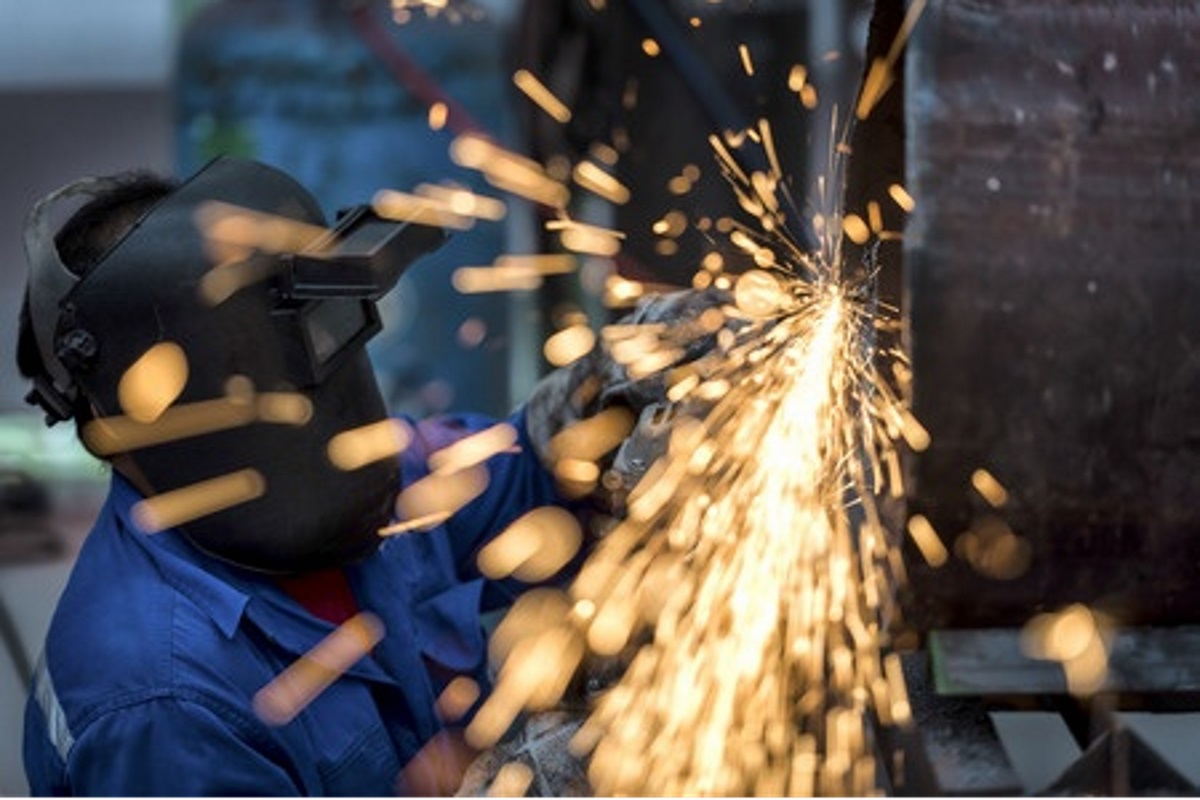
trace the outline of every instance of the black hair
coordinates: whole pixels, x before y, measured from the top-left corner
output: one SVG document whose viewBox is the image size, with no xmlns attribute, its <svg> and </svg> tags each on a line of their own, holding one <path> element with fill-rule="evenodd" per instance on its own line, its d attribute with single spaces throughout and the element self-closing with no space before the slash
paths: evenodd
<svg viewBox="0 0 1200 800">
<path fill-rule="evenodd" d="M 64 267 L 79 276 L 83 276 L 100 263 L 145 214 L 176 188 L 176 182 L 145 170 L 133 170 L 112 177 L 113 185 L 95 195 L 72 214 L 55 235 L 55 244 Z M 26 291 L 20 312 L 17 354 L 17 366 L 23 376 L 30 379 L 47 373 L 34 333 Z M 86 400 L 79 398 L 74 409 L 77 423 L 91 418 L 90 409 L 86 408 Z"/>
</svg>

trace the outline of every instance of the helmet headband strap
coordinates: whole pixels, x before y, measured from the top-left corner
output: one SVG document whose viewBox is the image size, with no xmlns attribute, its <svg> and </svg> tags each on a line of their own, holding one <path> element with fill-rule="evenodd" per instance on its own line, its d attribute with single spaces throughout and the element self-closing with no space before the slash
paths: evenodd
<svg viewBox="0 0 1200 800">
<path fill-rule="evenodd" d="M 80 195 L 94 196 L 119 186 L 119 181 L 106 177 L 87 177 L 70 183 L 46 195 L 33 206 L 26 219 L 23 236 L 26 255 L 29 267 L 28 298 L 31 325 L 46 375 L 40 380 L 35 380 L 35 391 L 42 395 L 42 404 L 59 416 L 66 418 L 61 412 L 69 407 L 77 392 L 74 380 L 58 356 L 55 336 L 61 312 L 61 302 L 80 279 L 63 264 L 55 240 L 55 232 L 52 228 L 51 211 L 59 202 Z"/>
</svg>

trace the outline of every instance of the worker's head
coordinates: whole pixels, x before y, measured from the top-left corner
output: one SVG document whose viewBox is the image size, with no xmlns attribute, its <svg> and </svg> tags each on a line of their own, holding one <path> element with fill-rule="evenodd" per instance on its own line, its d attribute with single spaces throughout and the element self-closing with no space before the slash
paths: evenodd
<svg viewBox="0 0 1200 800">
<path fill-rule="evenodd" d="M 199 504 L 203 514 L 152 503 L 147 526 L 177 524 L 200 549 L 242 566 L 273 572 L 295 572 L 344 563 L 372 553 L 379 540 L 377 530 L 389 518 L 398 477 L 395 458 L 339 465 L 330 460 L 329 443 L 337 434 L 381 422 L 387 414 L 364 344 L 380 328 L 374 301 L 392 286 L 408 261 L 440 243 L 442 232 L 386 222 L 359 208 L 330 232 L 317 202 L 289 176 L 257 162 L 220 158 L 179 186 L 144 176 L 84 180 L 58 191 L 34 206 L 25 232 L 30 271 L 19 349 L 20 368 L 35 383 L 29 399 L 45 408 L 49 424 L 75 416 L 83 442 L 93 453 L 110 459 L 143 493 Z M 54 236 L 49 210 L 70 195 L 92 197 Z"/>
</svg>

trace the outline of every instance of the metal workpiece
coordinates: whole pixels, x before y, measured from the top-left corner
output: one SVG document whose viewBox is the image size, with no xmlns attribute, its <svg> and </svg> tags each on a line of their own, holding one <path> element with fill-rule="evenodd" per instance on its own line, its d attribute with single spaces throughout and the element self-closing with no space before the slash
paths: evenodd
<svg viewBox="0 0 1200 800">
<path fill-rule="evenodd" d="M 1200 504 L 1200 272 L 1194 268 L 1200 235 L 1200 96 L 1193 89 L 1200 76 L 1200 7 L 1193 3 L 1041 2 L 1037 0 L 932 0 L 909 43 L 906 90 L 907 188 L 917 201 L 905 232 L 905 303 L 914 413 L 932 437 L 928 449 L 912 458 L 907 511 L 927 517 L 950 554 L 944 566 L 933 567 L 911 548 L 909 610 L 918 627 L 1021 625 L 1035 613 L 1082 601 L 1122 625 L 1194 623 L 1200 611 Z M 981 469 L 1005 491 L 987 494 L 972 482 Z M 1006 552 L 987 552 L 1002 540 Z"/>
<path fill-rule="evenodd" d="M 1053 663 L 1035 661 L 1019 654 L 1013 630 L 936 631 L 929 650 L 905 654 L 902 664 L 914 722 L 909 728 L 881 731 L 886 746 L 898 751 L 889 772 L 895 796 L 1195 796 L 1197 770 L 1188 766 L 1187 743 L 1196 741 L 1197 715 L 1178 711 L 1185 706 L 1195 707 L 1195 693 L 1176 694 L 1162 665 L 1173 658 L 1156 650 L 1170 635 L 1165 630 L 1127 636 L 1116 672 L 1105 692 L 1088 697 L 1069 697 L 1061 670 Z M 1183 650 L 1174 661 L 1177 670 L 1187 671 L 1188 647 L 1196 631 L 1186 631 Z M 1160 711 L 1122 712 L 1119 704 L 1139 705 Z M 1150 655 L 1138 655 L 1132 648 L 1146 643 Z"/>
<path fill-rule="evenodd" d="M 1194 350 L 1200 339 L 1200 278 L 1193 255 L 1200 240 L 1200 98 L 1186 88 L 1200 76 L 1193 54 L 1200 43 L 1200 7 L 1193 3 L 1036 2 L 1028 0 L 930 0 L 908 44 L 903 93 L 905 187 L 917 203 L 904 229 L 902 299 L 912 412 L 929 434 L 929 447 L 906 458 L 907 574 L 902 604 L 923 648 L 904 660 L 914 722 L 903 747 L 904 794 L 1189 795 L 1197 790 L 1173 730 L 1194 741 L 1199 675 L 1194 668 L 1200 612 L 1200 507 L 1200 363 Z M 1058 744 L 1013 741 L 1014 730 Z"/>
<path fill-rule="evenodd" d="M 1067 695 L 1071 687 L 1062 663 L 1057 660 L 1033 657 L 1023 645 L 1021 631 L 1016 629 L 977 629 L 935 630 L 927 638 L 936 690 L 946 696 Z M 1114 631 L 1107 635 L 1105 672 L 1095 691 L 1139 695 L 1175 695 L 1179 707 L 1200 708 L 1200 626 L 1176 626 L 1168 628 L 1127 628 Z"/>
<path fill-rule="evenodd" d="M 1197 786 L 1178 771 L 1157 751 L 1135 732 L 1126 727 L 1117 727 L 1100 737 L 1055 781 L 1040 794 L 1047 796 L 1195 796 Z"/>
<path fill-rule="evenodd" d="M 892 760 L 891 778 L 896 794 L 902 796 L 1013 796 L 1023 794 L 1021 782 L 989 717 L 987 708 L 980 699 L 946 696 L 938 693 L 932 681 L 928 654 L 921 652 L 906 654 L 903 659 L 903 670 L 914 722 L 910 728 L 883 732 L 887 744 L 898 748 L 903 755 Z"/>
</svg>

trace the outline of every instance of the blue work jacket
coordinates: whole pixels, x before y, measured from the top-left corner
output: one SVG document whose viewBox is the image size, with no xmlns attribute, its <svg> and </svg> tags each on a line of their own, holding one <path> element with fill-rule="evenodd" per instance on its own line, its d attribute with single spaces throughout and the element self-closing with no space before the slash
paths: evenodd
<svg viewBox="0 0 1200 800">
<path fill-rule="evenodd" d="M 377 614 L 387 633 L 377 646 L 289 723 L 273 727 L 256 718 L 251 706 L 254 693 L 333 630 L 333 626 L 308 612 L 267 577 L 229 566 L 196 550 L 176 530 L 146 535 L 131 522 L 131 507 L 142 497 L 115 473 L 107 501 L 86 541 L 53 618 L 26 712 L 24 758 L 31 790 L 37 795 L 391 795 L 400 769 L 441 727 L 433 706 L 442 684 L 456 673 L 484 678 L 486 644 L 480 624 L 480 608 L 496 586 L 481 578 L 473 562 L 479 547 L 524 511 L 559 501 L 553 481 L 532 451 L 520 413 L 513 418 L 521 449 L 489 459 L 490 480 L 485 492 L 435 530 L 389 537 L 375 556 L 346 570 L 359 607 Z M 426 458 L 439 439 L 484 428 L 493 420 L 459 415 L 436 429 L 423 422 L 415 441 L 401 457 L 405 484 L 427 474 Z"/>
</svg>

